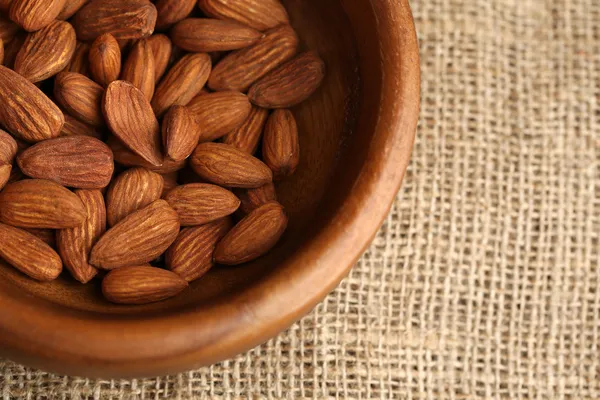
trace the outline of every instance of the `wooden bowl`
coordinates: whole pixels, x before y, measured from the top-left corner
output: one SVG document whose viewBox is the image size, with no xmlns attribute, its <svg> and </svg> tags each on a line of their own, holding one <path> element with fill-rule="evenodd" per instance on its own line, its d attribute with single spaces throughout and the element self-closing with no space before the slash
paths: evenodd
<svg viewBox="0 0 600 400">
<path fill-rule="evenodd" d="M 290 218 L 289 229 L 280 243 L 266 256 L 250 264 L 234 267 L 218 266 L 176 298 L 144 306 L 122 306 L 110 304 L 102 299 L 98 283 L 82 285 L 65 275 L 51 283 L 34 282 L 4 263 L 0 267 L 0 355 L 28 365 L 60 373 L 93 377 L 127 377 L 156 375 L 180 371 L 226 359 L 268 340 L 308 312 L 339 283 L 369 244 L 389 210 L 405 172 L 412 147 L 418 118 L 420 73 L 417 41 L 408 0 L 283 0 L 305 49 L 316 49 L 326 62 L 328 73 L 323 85 L 309 101 L 295 108 L 300 133 L 301 159 L 296 175 L 277 186 L 278 195 Z"/>
</svg>

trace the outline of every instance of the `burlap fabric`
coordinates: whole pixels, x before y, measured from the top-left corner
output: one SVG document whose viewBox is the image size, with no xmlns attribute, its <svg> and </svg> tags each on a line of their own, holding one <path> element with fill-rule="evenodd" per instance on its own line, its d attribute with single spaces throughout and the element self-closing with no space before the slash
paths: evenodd
<svg viewBox="0 0 600 400">
<path fill-rule="evenodd" d="M 423 99 L 421 122 L 412 160 L 402 189 L 388 219 L 372 245 L 347 279 L 308 316 L 269 343 L 227 362 L 174 376 L 128 381 L 101 381 L 51 375 L 6 361 L 1 363 L 0 396 L 57 399 L 210 399 L 319 399 L 328 398 L 351 399 L 599 399 L 600 391 L 600 2 L 593 0 L 413 0 L 422 53 Z"/>
</svg>

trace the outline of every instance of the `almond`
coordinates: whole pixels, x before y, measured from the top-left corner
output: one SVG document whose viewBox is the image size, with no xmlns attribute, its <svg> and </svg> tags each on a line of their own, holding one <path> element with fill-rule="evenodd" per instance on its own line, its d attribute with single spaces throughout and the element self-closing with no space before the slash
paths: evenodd
<svg viewBox="0 0 600 400">
<path fill-rule="evenodd" d="M 0 64 L 3 64 L 4 62 L 4 43 L 0 37 Z"/>
<path fill-rule="evenodd" d="M 66 0 L 13 0 L 9 10 L 9 18 L 29 32 L 37 31 L 49 25 L 59 14 L 63 8 Z"/>
<path fill-rule="evenodd" d="M 7 67 L 12 69 L 14 67 L 14 63 L 17 54 L 25 40 L 28 35 L 23 31 L 18 33 L 13 37 L 11 41 L 7 43 L 4 39 L 3 41 L 4 49 L 3 63 L 2 64 Z"/>
<path fill-rule="evenodd" d="M 164 198 L 169 192 L 169 191 L 178 186 L 178 172 L 170 172 L 172 173 L 160 174 L 163 178 L 164 183 L 161 198 L 165 199 Z"/>
<path fill-rule="evenodd" d="M 24 230 L 0 223 L 0 256 L 8 263 L 30 277 L 40 281 L 50 281 L 56 279 L 62 270 L 62 263 L 60 258 L 56 252 L 40 239 Z"/>
<path fill-rule="evenodd" d="M 121 80 L 129 82 L 139 89 L 145 96 L 148 101 L 152 99 L 155 87 L 155 77 L 154 56 L 151 47 L 145 39 L 141 39 L 134 44 L 123 66 L 121 76 Z"/>
<path fill-rule="evenodd" d="M 158 166 L 162 164 L 160 128 L 151 106 L 143 93 L 129 82 L 121 81 L 114 81 L 108 87 L 104 96 L 102 107 L 107 124 L 112 133 L 116 136 L 130 149 L 145 160 L 153 165 Z"/>
<path fill-rule="evenodd" d="M 73 72 L 61 72 L 56 76 L 54 86 L 54 95 L 58 103 L 70 114 L 79 120 L 87 124 L 98 127 L 104 126 L 104 120 L 101 106 L 104 89 L 92 80 L 81 74 Z"/>
<path fill-rule="evenodd" d="M 272 181 L 272 172 L 263 162 L 258 159 L 227 144 L 209 142 L 199 144 L 195 150 L 190 160 L 191 165 L 194 171 L 202 178 L 210 182 L 223 186 L 247 188 L 252 188 L 261 186 Z"/>
<path fill-rule="evenodd" d="M 64 123 L 64 117 L 60 109 L 39 89 L 32 83 L 17 73 L 0 65 L 0 122 L 7 130 L 18 138 L 30 142 L 36 142 L 58 136 Z"/>
<path fill-rule="evenodd" d="M 0 37 L 4 43 L 8 43 L 12 41 L 15 36 L 16 36 L 20 29 L 19 25 L 15 24 L 14 22 L 7 18 L 3 15 L 0 15 Z"/>
<path fill-rule="evenodd" d="M 215 185 L 200 183 L 191 183 L 193 184 L 181 185 L 171 190 L 164 198 L 179 215 L 181 226 L 189 226 L 200 225 L 217 220 L 234 213 L 240 205 L 240 201 L 231 191 Z"/>
<path fill-rule="evenodd" d="M 137 39 L 146 37 L 152 34 L 156 22 L 157 14 L 155 6 L 149 0 L 92 0 L 79 10 L 75 16 L 74 23 L 78 38 L 83 41 L 92 40 L 105 33 L 111 33 L 117 40 L 128 39 Z"/>
<path fill-rule="evenodd" d="M 289 22 L 288 14 L 279 0 L 199 0 L 198 4 L 201 10 L 207 15 L 216 18 L 227 20 L 234 20 L 254 28 L 261 31 L 274 27 L 280 24 Z"/>
<path fill-rule="evenodd" d="M 299 148 L 297 124 L 291 111 L 286 109 L 281 109 L 273 111 L 266 124 L 263 138 L 262 155 L 263 161 L 271 168 L 275 180 L 281 179 L 294 173 L 298 165 L 300 148 Z"/>
<path fill-rule="evenodd" d="M 227 91 L 204 94 L 196 97 L 188 104 L 187 108 L 196 120 L 200 130 L 199 142 L 211 141 L 221 137 L 226 134 L 240 127 L 247 118 L 251 110 L 251 105 L 246 95 L 239 92 Z"/>
<path fill-rule="evenodd" d="M 295 55 L 298 45 L 298 37 L 292 28 L 288 25 L 283 25 L 265 32 L 265 36 L 255 44 L 246 48 L 231 53 L 221 60 L 214 68 L 208 82 L 208 86 L 215 91 L 232 90 L 246 92 L 251 85 L 272 70 Z"/>
<path fill-rule="evenodd" d="M 211 66 L 210 57 L 206 54 L 188 54 L 181 58 L 168 72 L 158 85 L 151 103 L 155 114 L 159 117 L 167 111 L 167 109 L 173 105 L 185 105 L 198 94 L 206 82 L 210 74 Z"/>
<path fill-rule="evenodd" d="M 224 21 L 215 19 L 199 18 L 188 18 L 177 23 L 170 31 L 170 37 L 174 45 L 184 50 L 191 52 L 203 52 L 226 51 L 239 49 L 252 45 L 262 37 L 261 33 L 254 29 L 233 21 Z"/>
<path fill-rule="evenodd" d="M 34 178 L 52 180 L 64 186 L 85 189 L 99 189 L 107 186 L 111 179 L 114 168 L 112 151 L 106 144 L 95 138 L 87 136 L 68 136 L 44 141 L 36 144 L 23 151 L 17 158 L 18 165 L 23 173 Z"/>
<path fill-rule="evenodd" d="M 155 82 L 159 81 L 165 73 L 171 57 L 172 49 L 172 44 L 170 40 L 166 35 L 162 34 L 156 34 L 151 36 L 147 39 L 152 51 L 154 59 L 155 73 Z"/>
<path fill-rule="evenodd" d="M 0 129 L 0 165 L 12 164 L 18 149 L 17 143 L 11 135 L 4 131 Z"/>
<path fill-rule="evenodd" d="M 67 20 L 73 16 L 76 12 L 86 4 L 88 0 L 66 0 L 64 5 L 62 9 L 56 18 L 56 19 L 61 20 Z"/>
<path fill-rule="evenodd" d="M 129 215 L 106 232 L 98 241 L 91 251 L 90 264 L 103 269 L 112 269 L 129 265 L 135 265 L 151 261 L 163 253 L 177 237 L 180 226 L 177 214 L 164 200 L 157 200 L 149 205 Z"/>
<path fill-rule="evenodd" d="M 14 64 L 14 70 L 26 78 L 35 83 L 51 77 L 64 69 L 70 62 L 75 50 L 76 44 L 76 38 L 74 29 L 68 22 L 60 21 L 55 21 L 38 31 L 28 34 L 26 39 L 16 57 Z"/>
<path fill-rule="evenodd" d="M 97 83 L 105 87 L 113 81 L 118 79 L 121 72 L 121 51 L 118 42 L 110 33 L 106 33 L 95 39 L 90 48 L 89 53 L 89 67 L 91 75 Z"/>
<path fill-rule="evenodd" d="M 162 160 L 162 165 L 157 167 L 151 164 L 130 150 L 118 139 L 113 136 L 110 136 L 106 143 L 111 148 L 115 162 L 127 167 L 132 167 L 139 166 L 144 167 L 160 174 L 174 172 L 184 168 L 186 164 L 186 160 L 174 161 L 167 157 Z"/>
<path fill-rule="evenodd" d="M 213 253 L 217 242 L 232 228 L 232 223 L 230 218 L 223 218 L 204 225 L 182 229 L 174 243 L 169 248 L 165 254 L 165 264 L 172 271 L 176 273 L 188 282 L 194 281 L 204 275 L 214 265 L 213 260 Z"/>
<path fill-rule="evenodd" d="M 180 106 L 176 105 L 171 107 L 164 117 L 162 123 L 162 131 L 163 145 L 166 155 L 171 159 L 176 161 L 185 160 L 193 151 L 198 143 L 200 135 L 200 130 L 198 125 L 185 106 Z"/>
<path fill-rule="evenodd" d="M 94 138 L 102 140 L 104 136 L 103 131 L 96 127 L 92 126 L 80 121 L 68 114 L 64 114 L 65 122 L 59 136 L 61 137 L 79 135 L 94 137 Z"/>
<path fill-rule="evenodd" d="M 275 188 L 272 182 L 271 182 L 257 188 L 249 189 L 236 189 L 234 192 L 241 202 L 240 211 L 244 214 L 248 214 L 257 208 L 271 201 L 276 201 L 277 199 Z"/>
<path fill-rule="evenodd" d="M 25 228 L 21 228 L 25 231 L 35 236 L 51 247 L 51 248 L 56 249 L 56 231 L 52 229 Z"/>
<path fill-rule="evenodd" d="M 224 136 L 222 142 L 233 146 L 247 153 L 252 154 L 256 152 L 266 122 L 269 115 L 268 110 L 260 107 L 252 106 L 250 113 L 246 119 L 240 127 Z"/>
<path fill-rule="evenodd" d="M 312 95 L 320 85 L 325 75 L 325 65 L 319 57 L 312 52 L 306 52 L 287 62 L 269 73 L 257 82 L 251 86 L 248 96 L 253 103 L 259 106 L 267 108 L 288 108 L 300 103 Z"/>
<path fill-rule="evenodd" d="M 0 194 L 0 222 L 19 227 L 30 228 L 45 228 L 58 229 L 74 227 L 80 225 L 85 219 L 85 209 L 79 198 L 69 190 L 52 181 L 37 179 L 28 179 L 8 184 Z"/>
<path fill-rule="evenodd" d="M 196 0 L 157 0 L 155 4 L 158 14 L 156 24 L 156 29 L 162 30 L 165 29 L 189 16 L 196 4 Z"/>
<path fill-rule="evenodd" d="M 62 72 L 73 72 L 81 74 L 87 76 L 90 74 L 89 69 L 89 51 L 91 47 L 91 44 L 78 41 L 76 45 L 75 51 L 72 57 L 70 62 L 67 66 Z"/>
<path fill-rule="evenodd" d="M 107 212 L 108 222 L 110 226 L 114 226 L 125 217 L 161 198 L 164 183 L 163 176 L 144 168 L 132 168 L 127 170 L 115 178 L 111 184 L 106 194 Z"/>
<path fill-rule="evenodd" d="M 81 199 L 86 211 L 86 220 L 80 226 L 57 231 L 56 238 L 59 253 L 64 263 L 64 265 L 75 279 L 82 283 L 88 283 L 97 273 L 97 269 L 88 263 L 90 250 L 98 239 L 106 231 L 106 210 L 102 193 L 98 190 L 79 190 L 74 193 Z"/>
<path fill-rule="evenodd" d="M 0 190 L 2 190 L 5 186 L 7 184 L 11 181 L 12 172 L 12 165 L 10 164 L 4 164 L 0 165 Z"/>
<path fill-rule="evenodd" d="M 271 249 L 277 243 L 287 226 L 287 218 L 281 205 L 276 202 L 269 202 L 254 210 L 245 217 L 228 232 L 227 234 L 217 245 L 214 252 L 214 258 L 217 263 L 229 265 L 235 265 L 253 260 L 263 255 Z"/>
<path fill-rule="evenodd" d="M 107 274 L 102 283 L 102 292 L 106 299 L 112 302 L 120 304 L 130 304 L 137 305 L 160 301 L 174 296 L 180 293 L 188 286 L 187 282 L 176 274 L 170 271 L 158 268 L 147 266 L 128 266 L 112 271 Z"/>
</svg>

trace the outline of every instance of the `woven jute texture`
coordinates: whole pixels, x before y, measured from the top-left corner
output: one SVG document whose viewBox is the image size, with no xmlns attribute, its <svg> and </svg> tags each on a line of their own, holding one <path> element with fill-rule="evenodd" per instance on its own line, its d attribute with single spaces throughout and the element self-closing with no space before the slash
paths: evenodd
<svg viewBox="0 0 600 400">
<path fill-rule="evenodd" d="M 420 39 L 423 75 L 421 120 L 413 156 L 402 190 L 376 240 L 345 281 L 308 316 L 268 343 L 227 362 L 174 376 L 126 381 L 90 380 L 52 375 L 4 361 L 0 363 L 0 396 L 57 399 L 326 399 L 600 399 L 600 2 L 596 0 L 414 0 L 412 4 Z"/>
</svg>

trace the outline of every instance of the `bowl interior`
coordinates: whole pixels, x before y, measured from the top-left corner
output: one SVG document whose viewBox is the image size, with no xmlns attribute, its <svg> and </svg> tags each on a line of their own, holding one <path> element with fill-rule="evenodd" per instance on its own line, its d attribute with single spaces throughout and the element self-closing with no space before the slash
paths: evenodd
<svg viewBox="0 0 600 400">
<path fill-rule="evenodd" d="M 186 308 L 210 307 L 210 304 L 264 278 L 288 258 L 302 251 L 304 245 L 323 227 L 327 225 L 329 217 L 337 204 L 350 194 L 353 183 L 360 172 L 369 143 L 370 127 L 375 125 L 376 112 L 370 112 L 378 98 L 378 74 L 370 72 L 368 81 L 360 80 L 361 68 L 369 64 L 363 54 L 361 67 L 358 50 L 361 45 L 355 38 L 359 36 L 364 43 L 375 38 L 372 10 L 363 2 L 356 0 L 282 0 L 289 12 L 291 20 L 301 39 L 303 49 L 315 49 L 327 64 L 327 75 L 321 88 L 306 102 L 294 108 L 300 135 L 301 160 L 295 175 L 277 184 L 278 198 L 285 208 L 290 220 L 288 230 L 277 247 L 266 256 L 254 262 L 235 267 L 217 266 L 190 287 L 184 294 L 169 300 L 144 306 L 116 306 L 102 299 L 98 278 L 88 285 L 80 285 L 65 272 L 55 282 L 41 283 L 33 281 L 0 261 L 0 287 L 18 287 L 32 295 L 64 307 L 97 313 L 120 314 L 176 313 Z M 360 13 L 362 24 L 350 23 Z M 377 56 L 377 43 L 370 43 L 373 53 Z M 360 11 L 356 8 L 356 3 L 365 4 Z M 345 12 L 348 7 L 353 8 L 350 15 Z"/>
</svg>

